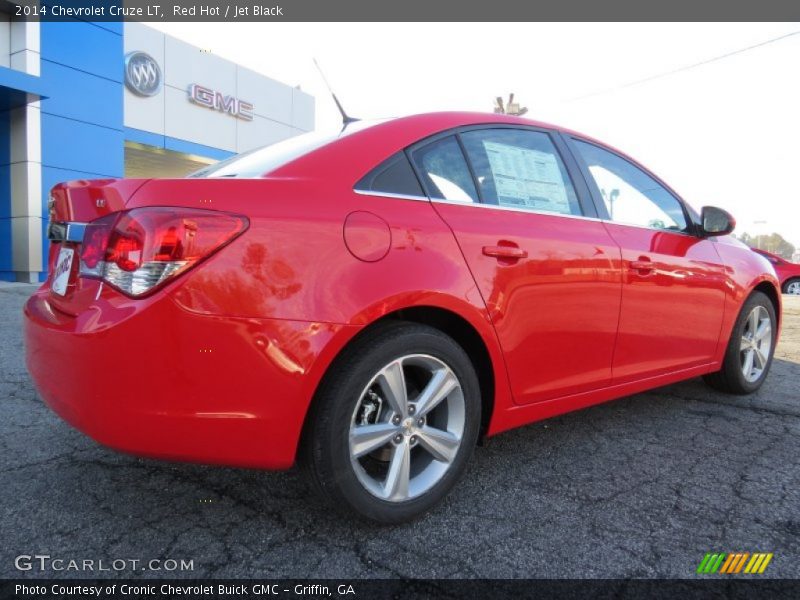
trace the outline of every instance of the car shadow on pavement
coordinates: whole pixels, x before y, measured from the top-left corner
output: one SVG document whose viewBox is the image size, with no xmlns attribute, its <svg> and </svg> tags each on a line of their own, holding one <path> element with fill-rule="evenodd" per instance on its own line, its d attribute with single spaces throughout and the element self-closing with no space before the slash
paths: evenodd
<svg viewBox="0 0 800 600">
<path fill-rule="evenodd" d="M 769 538 L 770 548 L 797 549 L 797 507 L 785 484 L 798 476 L 797 382 L 800 378 L 800 363 L 777 358 L 765 386 L 751 397 L 725 396 L 695 379 L 575 412 L 502 434 L 477 449 L 466 477 L 442 504 L 413 523 L 392 527 L 373 526 L 339 514 L 318 499 L 296 469 L 281 473 L 169 463 L 131 457 L 103 448 L 61 422 L 33 397 L 24 400 L 32 416 L 21 418 L 3 444 L 11 468 L 0 472 L 11 520 L 2 526 L 7 554 L 25 550 L 105 556 L 193 558 L 196 570 L 169 576 L 384 577 L 477 577 L 566 576 L 589 546 L 604 548 L 597 575 L 677 576 L 683 573 L 686 551 L 704 540 L 723 540 L 738 530 L 745 539 Z M 764 497 L 772 498 L 769 513 L 754 522 L 750 506 Z M 13 576 L 13 557 L 1 556 L 2 576 Z"/>
<path fill-rule="evenodd" d="M 172 558 L 194 560 L 193 571 L 168 573 L 170 577 L 576 577 L 692 577 L 703 554 L 715 549 L 776 552 L 770 568 L 771 577 L 795 577 L 800 558 L 800 499 L 795 482 L 800 479 L 800 408 L 797 390 L 800 373 L 799 303 L 784 302 L 786 320 L 772 370 L 763 387 L 751 396 L 727 396 L 695 379 L 607 403 L 507 432 L 478 447 L 465 477 L 441 505 L 414 522 L 396 527 L 378 527 L 343 517 L 316 498 L 296 469 L 280 473 L 160 462 L 123 455 L 101 447 L 60 420 L 39 400 L 24 369 L 19 310 L 25 293 L 0 287 L 0 293 L 15 300 L 0 305 L 0 337 L 9 341 L 0 348 L 0 458 L 0 540 L 0 577 L 16 577 L 15 555 L 42 553 L 67 559 Z M 74 573 L 27 573 L 35 577 L 131 576 L 132 572 Z M 162 577 L 164 571 L 146 571 L 135 576 Z"/>
</svg>

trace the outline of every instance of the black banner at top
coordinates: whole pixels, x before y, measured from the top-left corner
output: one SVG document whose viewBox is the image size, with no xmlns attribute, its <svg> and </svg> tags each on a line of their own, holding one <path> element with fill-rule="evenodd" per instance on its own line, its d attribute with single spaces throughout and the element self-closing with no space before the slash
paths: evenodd
<svg viewBox="0 0 800 600">
<path fill-rule="evenodd" d="M 585 21 L 607 22 L 612 21 L 787 21 L 800 20 L 800 3 L 796 0 L 761 0 L 754 2 L 722 0 L 413 0 L 100 0 L 14 0 L 3 9 L 20 19 L 50 21 L 70 21 L 76 19 L 92 21 L 197 22 L 371 22 L 413 21 L 424 22 Z"/>
</svg>

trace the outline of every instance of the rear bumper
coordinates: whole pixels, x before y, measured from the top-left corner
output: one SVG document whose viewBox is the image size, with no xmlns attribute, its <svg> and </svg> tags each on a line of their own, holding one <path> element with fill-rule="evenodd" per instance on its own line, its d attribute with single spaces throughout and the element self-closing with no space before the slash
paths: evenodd
<svg viewBox="0 0 800 600">
<path fill-rule="evenodd" d="M 272 319 L 234 318 L 196 314 L 178 306 L 166 293 L 145 300 L 131 301 L 108 289 L 90 307 L 75 318 L 57 311 L 48 300 L 49 292 L 45 287 L 31 297 L 25 307 L 24 334 L 27 367 L 42 398 L 64 420 L 102 444 L 137 455 L 184 461 L 275 469 L 289 468 L 293 463 L 303 423 L 311 399 L 326 366 L 353 332 L 347 326 Z"/>
</svg>

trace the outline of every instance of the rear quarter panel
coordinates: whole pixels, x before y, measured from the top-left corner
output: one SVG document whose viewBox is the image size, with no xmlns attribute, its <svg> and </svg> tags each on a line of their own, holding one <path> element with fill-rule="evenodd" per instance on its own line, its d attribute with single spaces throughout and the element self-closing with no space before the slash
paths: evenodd
<svg viewBox="0 0 800 600">
<path fill-rule="evenodd" d="M 334 356 L 364 327 L 393 311 L 416 306 L 431 306 L 453 311 L 471 324 L 483 339 L 493 363 L 495 386 L 495 413 L 512 404 L 503 358 L 483 301 L 452 234 L 429 202 L 357 194 L 349 189 L 338 189 L 326 179 L 267 178 L 263 179 L 240 179 L 154 180 L 137 191 L 126 208 L 167 204 L 207 208 L 244 214 L 250 218 L 250 227 L 241 237 L 167 288 L 166 293 L 183 309 L 199 315 L 278 320 L 290 323 L 345 324 L 324 348 L 314 349 L 315 360 L 308 367 L 305 400 L 309 401 Z M 355 212 L 377 215 L 388 226 L 388 250 L 383 258 L 370 263 L 353 255 L 344 241 L 344 223 Z M 271 342 L 282 345 L 289 356 L 304 352 L 301 340 Z"/>
</svg>

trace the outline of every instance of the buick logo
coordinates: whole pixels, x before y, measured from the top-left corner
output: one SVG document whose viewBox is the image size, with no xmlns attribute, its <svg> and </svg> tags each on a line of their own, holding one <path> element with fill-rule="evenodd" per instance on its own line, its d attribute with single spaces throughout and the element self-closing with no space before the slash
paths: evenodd
<svg viewBox="0 0 800 600">
<path fill-rule="evenodd" d="M 152 96 L 156 94 L 160 91 L 162 79 L 161 71 L 156 61 L 149 54 L 138 51 L 127 54 L 125 58 L 125 83 L 129 90 L 140 96 Z"/>
</svg>

